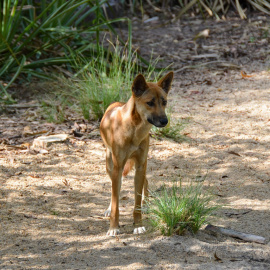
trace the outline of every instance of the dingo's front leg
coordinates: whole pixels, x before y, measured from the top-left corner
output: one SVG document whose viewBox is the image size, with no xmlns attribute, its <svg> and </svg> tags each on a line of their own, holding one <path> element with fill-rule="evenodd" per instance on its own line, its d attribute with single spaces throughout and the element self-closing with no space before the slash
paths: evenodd
<svg viewBox="0 0 270 270">
<path fill-rule="evenodd" d="M 106 217 L 110 217 L 111 213 L 112 202 L 111 201 L 109 206 L 104 213 L 105 218 Z M 122 176 L 121 178 L 120 185 L 118 185 L 119 187 L 119 195 L 120 197 L 120 193 L 122 182 Z M 143 195 L 145 196 L 145 192 Z"/>
<path fill-rule="evenodd" d="M 112 182 L 112 174 L 114 165 L 113 164 L 112 158 L 112 154 L 108 148 L 106 150 L 106 170 Z M 112 202 L 110 202 L 110 204 L 106 211 L 104 213 L 105 217 L 110 217 L 111 213 Z M 119 189 L 119 194 L 120 196 L 120 192 L 122 181 L 122 176 L 121 178 L 120 185 L 118 185 Z"/>
<path fill-rule="evenodd" d="M 117 162 L 115 158 L 112 158 L 113 162 L 113 169 L 111 175 L 112 187 L 111 202 L 110 225 L 109 232 L 108 230 L 107 235 L 114 236 L 120 233 L 119 228 L 119 197 L 121 182 L 122 173 L 123 169 L 123 166 L 120 166 L 118 162 Z"/>
<path fill-rule="evenodd" d="M 135 203 L 133 215 L 134 219 L 134 226 L 135 224 L 134 234 L 140 234 L 145 232 L 146 231 L 144 226 L 142 226 L 142 215 L 141 211 L 142 201 L 142 195 L 143 187 L 147 188 L 146 171 L 147 161 L 145 160 L 146 161 L 142 164 L 136 164 L 136 169 L 134 181 L 135 189 Z M 147 194 L 147 191 L 144 191 L 144 194 Z"/>
</svg>

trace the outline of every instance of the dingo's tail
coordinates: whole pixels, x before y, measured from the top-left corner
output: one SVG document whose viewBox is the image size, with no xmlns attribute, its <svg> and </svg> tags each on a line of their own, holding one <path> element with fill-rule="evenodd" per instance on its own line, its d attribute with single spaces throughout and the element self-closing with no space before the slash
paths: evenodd
<svg viewBox="0 0 270 270">
<path fill-rule="evenodd" d="M 134 161 L 133 159 L 128 159 L 126 163 L 122 174 L 123 176 L 127 176 L 129 172 L 130 172 L 133 167 L 135 162 Z"/>
</svg>

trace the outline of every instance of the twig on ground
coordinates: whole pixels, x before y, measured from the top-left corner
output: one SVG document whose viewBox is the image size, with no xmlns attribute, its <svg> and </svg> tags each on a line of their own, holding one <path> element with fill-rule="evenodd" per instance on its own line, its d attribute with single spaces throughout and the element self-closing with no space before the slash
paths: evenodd
<svg viewBox="0 0 270 270">
<path fill-rule="evenodd" d="M 260 236 L 249 234 L 244 233 L 232 230 L 233 229 L 228 229 L 216 226 L 210 224 L 206 226 L 205 230 L 211 231 L 212 232 L 219 233 L 236 238 L 238 238 L 248 242 L 254 242 L 262 244 L 265 244 L 265 238 Z"/>
<path fill-rule="evenodd" d="M 240 66 L 227 62 L 219 61 L 212 61 L 204 63 L 197 65 L 193 65 L 185 66 L 181 68 L 174 71 L 174 73 L 177 73 L 182 71 L 186 69 L 195 69 L 200 67 L 209 65 L 214 64 L 216 64 L 220 66 L 234 69 L 240 69 Z"/>
</svg>

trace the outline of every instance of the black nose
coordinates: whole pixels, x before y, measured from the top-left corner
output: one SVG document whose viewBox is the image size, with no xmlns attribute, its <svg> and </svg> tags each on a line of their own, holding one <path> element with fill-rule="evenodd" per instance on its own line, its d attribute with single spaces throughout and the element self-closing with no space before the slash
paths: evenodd
<svg viewBox="0 0 270 270">
<path fill-rule="evenodd" d="M 163 125 L 163 127 L 167 125 L 168 123 L 168 119 L 167 118 L 164 118 L 160 119 L 160 123 L 162 127 Z"/>
</svg>

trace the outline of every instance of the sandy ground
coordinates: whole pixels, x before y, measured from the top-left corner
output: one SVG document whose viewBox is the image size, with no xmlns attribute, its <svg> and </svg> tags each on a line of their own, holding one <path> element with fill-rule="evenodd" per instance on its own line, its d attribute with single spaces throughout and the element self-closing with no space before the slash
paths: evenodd
<svg viewBox="0 0 270 270">
<path fill-rule="evenodd" d="M 42 123 L 36 117 L 34 108 L 17 109 L 10 113 L 2 114 L 0 118 L 1 143 L 0 150 L 0 269 L 7 269 L 260 269 L 270 269 L 270 78 L 269 67 L 266 61 L 256 58 L 245 64 L 237 62 L 244 58 L 233 58 L 233 63 L 238 65 L 252 77 L 243 77 L 238 69 L 229 68 L 203 67 L 188 71 L 177 73 L 169 99 L 169 104 L 173 109 L 173 121 L 184 120 L 189 122 L 184 131 L 189 140 L 180 144 L 170 140 L 151 140 L 147 177 L 152 189 L 156 189 L 164 183 L 169 185 L 175 180 L 181 178 L 183 182 L 205 177 L 205 189 L 211 188 L 215 195 L 215 199 L 225 205 L 212 224 L 252 234 L 256 234 L 266 238 L 266 245 L 250 243 L 202 230 L 196 235 L 164 237 L 155 232 L 137 236 L 132 234 L 133 184 L 133 173 L 124 179 L 121 195 L 120 212 L 121 234 L 117 238 L 106 237 L 110 220 L 102 216 L 110 201 L 110 183 L 105 170 L 105 150 L 94 123 L 85 123 L 90 131 L 81 138 L 71 138 L 65 143 L 53 144 L 47 148 L 48 153 L 41 154 L 30 151 L 19 145 L 25 142 L 31 143 L 38 135 L 32 136 L 23 131 L 27 125 L 32 130 L 51 130 L 51 133 L 70 133 L 72 122 L 60 125 Z M 167 26 L 166 33 L 174 33 L 177 25 Z M 175 46 L 171 51 L 176 56 L 180 56 Z M 155 29 L 158 41 L 158 29 Z"/>
</svg>

